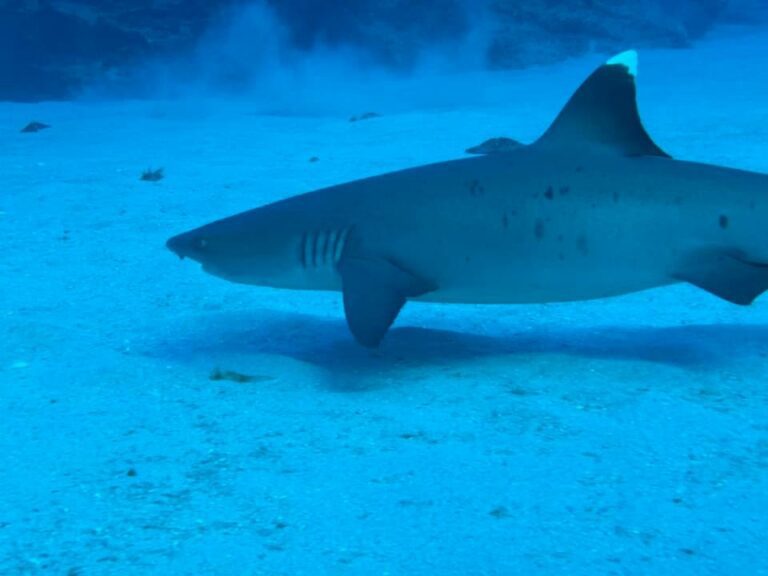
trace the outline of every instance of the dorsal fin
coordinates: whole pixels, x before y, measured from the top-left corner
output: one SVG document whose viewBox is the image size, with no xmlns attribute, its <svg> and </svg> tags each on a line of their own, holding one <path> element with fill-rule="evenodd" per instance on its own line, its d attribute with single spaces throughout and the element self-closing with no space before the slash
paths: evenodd
<svg viewBox="0 0 768 576">
<path fill-rule="evenodd" d="M 555 148 L 582 148 L 590 144 L 628 156 L 669 156 L 654 143 L 642 125 L 637 108 L 635 79 L 637 68 L 637 52 L 626 51 L 610 59 L 591 74 L 573 95 L 552 124 L 535 144 Z"/>
</svg>

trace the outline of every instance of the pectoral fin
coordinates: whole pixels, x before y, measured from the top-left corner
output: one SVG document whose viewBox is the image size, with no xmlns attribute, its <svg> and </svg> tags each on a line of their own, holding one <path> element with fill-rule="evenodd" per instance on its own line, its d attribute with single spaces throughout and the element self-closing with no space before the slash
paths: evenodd
<svg viewBox="0 0 768 576">
<path fill-rule="evenodd" d="M 353 335 L 360 344 L 367 347 L 377 347 L 409 297 L 415 297 L 436 289 L 432 284 L 423 280 L 385 259 L 373 258 L 343 258 L 337 267 L 342 278 L 344 309 L 348 325 Z"/>
<path fill-rule="evenodd" d="M 680 270 L 674 274 L 676 279 L 688 282 L 730 302 L 741 305 L 751 304 L 757 297 L 768 289 L 768 265 L 749 261 L 736 253 L 715 249 L 697 251 L 689 256 L 681 263 Z"/>
</svg>

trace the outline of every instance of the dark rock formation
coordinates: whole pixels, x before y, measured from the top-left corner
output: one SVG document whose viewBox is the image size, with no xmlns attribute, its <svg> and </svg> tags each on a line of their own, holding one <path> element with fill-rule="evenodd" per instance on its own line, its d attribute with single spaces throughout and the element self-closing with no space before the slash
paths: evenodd
<svg viewBox="0 0 768 576">
<path fill-rule="evenodd" d="M 450 42 L 463 37 L 468 31 L 468 12 L 462 0 L 346 0 L 342 2 L 329 2 L 325 0 L 268 0 L 278 16 L 288 27 L 293 43 L 301 49 L 310 49 L 320 43 L 328 45 L 354 45 L 366 49 L 379 62 L 399 67 L 405 67 L 413 63 L 421 50 L 436 43 Z"/>
<path fill-rule="evenodd" d="M 744 24 L 751 25 L 765 23 L 768 19 L 768 3 L 764 0 L 729 0 L 723 14 L 723 21 L 727 23 L 736 24 Z"/>
<path fill-rule="evenodd" d="M 608 52 L 632 46 L 687 46 L 719 21 L 753 23 L 766 15 L 766 0 L 569 0 L 411 0 L 347 0 L 338 3 L 325 0 L 265 0 L 283 24 L 290 45 L 300 52 L 320 45 L 351 46 L 377 64 L 401 68 L 410 66 L 427 47 L 444 45 L 457 49 L 480 20 L 486 33 L 485 62 L 494 67 L 519 67 L 556 61 L 592 49 Z M 247 0 L 0 0 L 0 100 L 58 99 L 71 97 L 86 82 L 119 75 L 134 65 L 156 56 L 189 53 L 214 21 L 220 25 L 227 9 L 251 3 Z M 273 41 L 254 29 L 256 45 Z M 229 18 L 237 20 L 236 11 Z M 235 66 L 234 75 L 242 72 Z"/>
<path fill-rule="evenodd" d="M 139 61 L 151 55 L 190 48 L 206 27 L 211 15 L 233 0 L 0 0 L 0 100 L 25 100 L 58 99 L 70 97 L 83 82 Z"/>
<path fill-rule="evenodd" d="M 556 0 L 531 0 L 524 2 L 513 0 L 492 0 L 491 7 L 495 29 L 488 50 L 489 65 L 502 68 L 544 64 L 583 53 L 590 49 L 606 52 L 619 51 L 631 46 L 685 47 L 711 27 L 727 6 L 727 0 L 700 0 L 688 2 L 670 2 L 666 0 L 572 0 L 564 10 L 563 3 Z"/>
</svg>

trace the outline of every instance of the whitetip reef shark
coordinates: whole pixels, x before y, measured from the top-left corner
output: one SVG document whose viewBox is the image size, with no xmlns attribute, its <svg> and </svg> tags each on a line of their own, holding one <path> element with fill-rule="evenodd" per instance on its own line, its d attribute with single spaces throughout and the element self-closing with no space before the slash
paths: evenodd
<svg viewBox="0 0 768 576">
<path fill-rule="evenodd" d="M 636 103 L 637 54 L 630 50 L 608 60 L 581 85 L 545 133 L 533 143 L 506 152 L 420 166 L 313 191 L 219 220 L 168 239 L 166 246 L 176 254 L 200 262 L 205 271 L 233 282 L 280 288 L 342 291 L 347 324 L 360 345 L 377 347 L 407 300 L 453 303 L 538 303 L 603 298 L 686 281 L 734 304 L 748 305 L 768 287 L 768 175 L 673 159 L 654 143 L 641 124 Z"/>
</svg>

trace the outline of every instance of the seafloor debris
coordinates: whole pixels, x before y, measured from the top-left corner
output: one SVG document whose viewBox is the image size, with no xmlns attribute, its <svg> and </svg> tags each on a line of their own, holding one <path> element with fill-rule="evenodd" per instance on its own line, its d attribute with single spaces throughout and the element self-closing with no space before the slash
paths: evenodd
<svg viewBox="0 0 768 576">
<path fill-rule="evenodd" d="M 40 131 L 51 127 L 51 126 L 41 122 L 33 121 L 26 125 L 21 131 L 23 133 L 32 133 Z"/>
<path fill-rule="evenodd" d="M 376 118 L 382 116 L 375 112 L 367 112 L 358 116 L 354 116 L 350 117 L 349 121 L 354 122 L 371 119 Z"/>
<path fill-rule="evenodd" d="M 213 381 L 220 381 L 225 380 L 240 383 L 262 382 L 271 380 L 275 380 L 273 376 L 263 375 L 251 375 L 229 370 L 223 370 L 216 367 L 210 374 L 209 379 Z"/>
<path fill-rule="evenodd" d="M 488 513 L 493 517 L 499 519 L 503 519 L 511 516 L 510 512 L 505 506 L 499 505 L 493 509 Z"/>
<path fill-rule="evenodd" d="M 466 148 L 466 153 L 473 154 L 491 154 L 507 152 L 516 149 L 523 145 L 523 144 L 515 140 L 505 137 L 498 137 L 489 139 L 480 144 L 467 149 Z"/>
<path fill-rule="evenodd" d="M 141 181 L 147 181 L 154 182 L 162 180 L 164 177 L 164 169 L 162 168 L 155 169 L 157 170 L 148 169 L 143 172 L 141 176 Z"/>
</svg>

